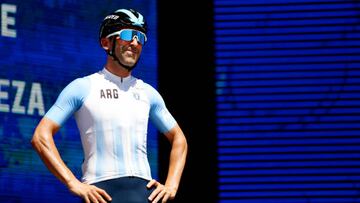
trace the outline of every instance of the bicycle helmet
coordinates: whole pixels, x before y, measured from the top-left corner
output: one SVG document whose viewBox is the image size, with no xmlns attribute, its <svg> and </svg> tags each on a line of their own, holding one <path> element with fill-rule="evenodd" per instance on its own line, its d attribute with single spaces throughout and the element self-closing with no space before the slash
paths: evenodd
<svg viewBox="0 0 360 203">
<path fill-rule="evenodd" d="M 100 27 L 99 38 L 99 40 L 113 33 L 125 28 L 130 28 L 138 30 L 146 34 L 147 30 L 147 25 L 145 20 L 143 16 L 137 11 L 133 9 L 119 9 L 114 12 L 106 16 L 103 21 Z"/>
</svg>

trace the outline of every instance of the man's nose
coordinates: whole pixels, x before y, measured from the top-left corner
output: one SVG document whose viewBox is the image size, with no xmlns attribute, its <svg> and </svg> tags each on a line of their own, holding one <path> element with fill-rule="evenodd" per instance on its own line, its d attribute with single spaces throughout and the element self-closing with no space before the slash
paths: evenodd
<svg viewBox="0 0 360 203">
<path fill-rule="evenodd" d="M 139 43 L 137 36 L 134 36 L 131 41 L 131 44 L 135 46 L 137 46 Z"/>
</svg>

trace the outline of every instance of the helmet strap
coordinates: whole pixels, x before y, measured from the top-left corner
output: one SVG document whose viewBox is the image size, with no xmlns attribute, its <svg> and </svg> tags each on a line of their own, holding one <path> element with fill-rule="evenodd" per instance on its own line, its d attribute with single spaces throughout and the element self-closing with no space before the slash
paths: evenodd
<svg viewBox="0 0 360 203">
<path fill-rule="evenodd" d="M 115 52 L 116 43 L 116 39 L 117 38 L 113 37 L 113 41 L 112 45 L 113 43 L 112 49 L 106 52 L 108 55 L 112 57 L 114 61 L 115 61 L 120 65 L 129 71 L 131 71 L 136 66 L 137 62 L 132 66 L 129 66 L 122 63 L 120 61 L 116 55 Z"/>
</svg>

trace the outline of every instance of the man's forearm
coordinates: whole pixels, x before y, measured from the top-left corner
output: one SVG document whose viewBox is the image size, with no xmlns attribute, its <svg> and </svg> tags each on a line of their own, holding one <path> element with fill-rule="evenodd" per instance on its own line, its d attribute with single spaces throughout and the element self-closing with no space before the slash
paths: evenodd
<svg viewBox="0 0 360 203">
<path fill-rule="evenodd" d="M 174 140 L 172 142 L 172 146 L 170 154 L 170 158 L 168 175 L 165 184 L 167 186 L 175 188 L 177 190 L 182 175 L 186 160 L 187 152 L 187 143 L 185 138 L 182 132 L 178 132 L 181 134 L 174 136 Z"/>
<path fill-rule="evenodd" d="M 59 153 L 55 145 L 53 138 L 53 132 L 47 128 L 48 123 L 45 121 L 41 121 L 34 133 L 31 143 L 33 147 L 39 155 L 42 160 L 48 169 L 62 182 L 67 186 L 72 181 L 77 178 L 74 175 L 65 164 L 61 158 Z"/>
<path fill-rule="evenodd" d="M 65 164 L 61 158 L 56 146 L 54 142 L 53 136 L 59 128 L 57 124 L 48 119 L 44 118 L 39 124 L 36 129 L 31 142 L 34 148 L 37 152 L 47 167 L 59 180 L 65 184 L 72 193 L 83 198 L 87 202 L 102 202 L 111 201 L 110 195 L 103 190 L 92 185 L 84 184 L 79 181 Z"/>
</svg>

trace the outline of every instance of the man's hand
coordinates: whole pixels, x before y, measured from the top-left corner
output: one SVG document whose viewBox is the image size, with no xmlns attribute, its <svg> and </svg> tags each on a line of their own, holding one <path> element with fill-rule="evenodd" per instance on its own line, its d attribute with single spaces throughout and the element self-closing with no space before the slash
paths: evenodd
<svg viewBox="0 0 360 203">
<path fill-rule="evenodd" d="M 164 203 L 168 201 L 166 200 L 171 200 L 175 198 L 176 193 L 177 189 L 166 186 L 153 179 L 154 180 L 149 181 L 148 185 L 147 183 L 147 188 L 156 187 L 156 188 L 151 194 L 148 198 L 152 203 L 156 203 L 160 201 L 158 200 L 161 200 L 161 203 Z"/>
<path fill-rule="evenodd" d="M 95 186 L 82 183 L 81 182 L 76 180 L 71 183 L 68 184 L 68 187 L 70 191 L 74 194 L 83 198 L 86 203 L 107 203 L 107 201 L 111 201 L 111 199 L 110 195 L 107 194 L 106 191 Z"/>
</svg>

